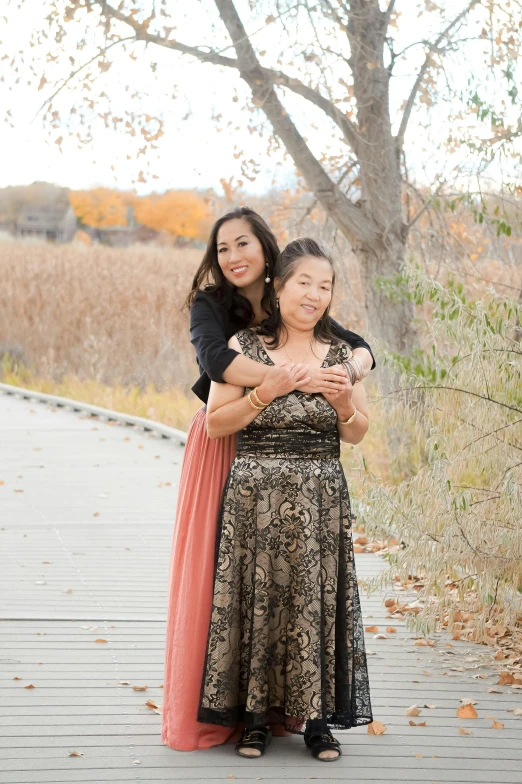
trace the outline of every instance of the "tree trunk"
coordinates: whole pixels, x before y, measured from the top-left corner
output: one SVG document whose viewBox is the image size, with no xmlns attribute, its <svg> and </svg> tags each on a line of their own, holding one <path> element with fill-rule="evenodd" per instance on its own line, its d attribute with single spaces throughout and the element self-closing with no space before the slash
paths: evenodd
<svg viewBox="0 0 522 784">
<path fill-rule="evenodd" d="M 374 243 L 365 245 L 355 249 L 360 265 L 360 271 L 365 299 L 369 332 L 385 346 L 398 353 L 409 354 L 418 343 L 418 338 L 414 323 L 413 304 L 403 295 L 391 301 L 387 292 L 379 284 L 379 279 L 386 278 L 395 279 L 402 269 L 405 255 L 405 245 L 401 238 L 392 238 L 388 233 L 385 243 L 382 237 L 376 239 Z"/>
</svg>

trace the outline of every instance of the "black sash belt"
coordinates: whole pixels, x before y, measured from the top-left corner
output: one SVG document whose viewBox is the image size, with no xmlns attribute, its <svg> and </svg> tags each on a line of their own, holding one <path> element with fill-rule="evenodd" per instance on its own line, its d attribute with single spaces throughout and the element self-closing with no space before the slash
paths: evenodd
<svg viewBox="0 0 522 784">
<path fill-rule="evenodd" d="M 340 455 L 340 443 L 338 434 L 336 430 L 322 431 L 291 429 L 257 429 L 253 428 L 240 431 L 237 437 L 237 456 L 246 456 L 291 459 L 337 459 Z"/>
</svg>

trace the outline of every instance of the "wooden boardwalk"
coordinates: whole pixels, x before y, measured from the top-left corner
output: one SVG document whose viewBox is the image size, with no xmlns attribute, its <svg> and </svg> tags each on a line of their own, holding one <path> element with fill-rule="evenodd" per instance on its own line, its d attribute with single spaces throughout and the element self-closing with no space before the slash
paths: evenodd
<svg viewBox="0 0 522 784">
<path fill-rule="evenodd" d="M 300 737 L 276 739 L 261 762 L 241 761 L 229 746 L 193 753 L 176 752 L 162 746 L 160 736 L 161 717 L 144 704 L 150 700 L 161 706 L 166 596 L 172 525 L 183 450 L 173 442 L 120 425 L 114 426 L 80 415 L 0 394 L 0 783 L 7 784 L 94 782 L 245 782 L 334 781 L 424 784 L 428 782 L 505 784 L 522 782 L 522 719 L 508 710 L 522 706 L 522 692 L 503 686 L 498 694 L 488 692 L 498 679 L 484 664 L 484 648 L 439 640 L 434 648 L 416 647 L 402 623 L 393 623 L 398 632 L 380 640 L 367 634 L 374 717 L 388 726 L 387 733 L 378 737 L 367 735 L 366 728 L 337 734 L 343 742 L 344 757 L 332 766 L 312 761 Z M 381 596 L 363 597 L 365 625 L 377 625 L 382 632 L 387 624 Z M 479 719 L 465 721 L 455 718 L 461 698 L 475 698 Z M 375 574 L 382 562 L 374 555 L 358 555 L 359 577 Z M 410 726 L 404 710 L 415 703 L 423 710 L 415 720 L 427 726 Z M 493 718 L 505 725 L 503 730 L 491 729 Z M 131 686 L 147 686 L 147 691 L 134 691 Z M 459 735 L 459 727 L 473 732 Z"/>
</svg>

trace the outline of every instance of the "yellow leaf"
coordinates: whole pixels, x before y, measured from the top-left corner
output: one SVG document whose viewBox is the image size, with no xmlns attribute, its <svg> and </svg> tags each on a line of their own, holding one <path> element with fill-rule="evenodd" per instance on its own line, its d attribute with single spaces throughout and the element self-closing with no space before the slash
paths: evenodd
<svg viewBox="0 0 522 784">
<path fill-rule="evenodd" d="M 377 626 L 367 626 L 366 628 L 365 626 L 365 631 L 371 633 L 373 632 L 374 633 L 378 632 L 379 630 Z"/>
<path fill-rule="evenodd" d="M 471 730 L 467 730 L 461 727 L 459 727 L 458 730 L 459 734 L 462 735 L 471 735 L 473 734 Z"/>
<path fill-rule="evenodd" d="M 504 724 L 495 720 L 494 720 L 492 724 L 492 729 L 499 730 L 504 729 Z"/>
<path fill-rule="evenodd" d="M 95 640 L 95 643 L 107 643 L 107 640 L 102 638 L 99 638 Z"/>
</svg>

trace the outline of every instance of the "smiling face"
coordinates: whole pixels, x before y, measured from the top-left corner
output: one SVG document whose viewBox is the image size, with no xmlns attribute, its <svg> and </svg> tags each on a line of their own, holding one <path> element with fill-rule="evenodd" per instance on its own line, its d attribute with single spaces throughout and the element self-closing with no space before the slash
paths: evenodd
<svg viewBox="0 0 522 784">
<path fill-rule="evenodd" d="M 226 279 L 239 288 L 249 286 L 265 277 L 265 259 L 261 243 L 254 233 L 248 221 L 243 219 L 232 219 L 223 224 L 218 231 L 216 244 L 218 263 Z"/>
<path fill-rule="evenodd" d="M 331 264 L 327 259 L 309 256 L 305 256 L 300 259 L 294 268 L 293 273 L 282 286 L 279 279 L 275 279 L 275 286 L 279 301 L 279 306 L 282 320 L 286 326 L 300 330 L 307 330 L 312 329 L 326 311 L 331 302 L 332 297 L 334 272 Z"/>
</svg>

